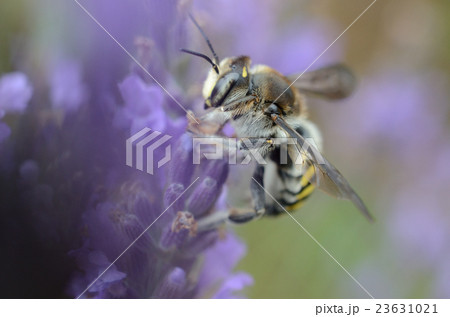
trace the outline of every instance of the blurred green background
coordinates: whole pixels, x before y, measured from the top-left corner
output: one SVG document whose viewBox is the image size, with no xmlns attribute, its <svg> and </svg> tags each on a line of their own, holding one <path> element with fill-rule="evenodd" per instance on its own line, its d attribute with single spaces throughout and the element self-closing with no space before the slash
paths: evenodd
<svg viewBox="0 0 450 317">
<path fill-rule="evenodd" d="M 379 0 L 336 44 L 343 50 L 340 60 L 351 66 L 359 78 L 360 86 L 354 97 L 336 104 L 309 99 L 311 116 L 323 132 L 325 152 L 328 159 L 336 165 L 362 197 L 377 220 L 374 224 L 368 223 L 350 203 L 333 199 L 322 193 L 316 192 L 302 209 L 292 215 L 375 297 L 450 297 L 450 218 L 449 214 L 450 114 L 447 96 L 450 71 L 450 1 L 397 0 L 393 1 Z M 237 232 L 248 245 L 248 253 L 237 269 L 249 272 L 256 282 L 245 294 L 252 298 L 340 298 L 369 296 L 289 217 L 284 215 L 274 219 L 268 218 L 235 228 Z M 63 30 L 75 26 L 62 19 L 57 10 L 70 10 L 58 1 L 47 1 L 44 8 L 33 1 L 0 1 L 0 73 L 16 70 L 17 61 L 26 55 L 28 62 L 38 64 L 46 47 L 62 41 L 72 56 L 77 57 L 80 48 L 72 45 L 74 38 L 82 38 L 84 33 L 67 37 Z M 277 1 L 281 7 L 275 18 L 275 23 L 298 23 L 300 11 L 310 21 L 328 21 L 333 27 L 327 33 L 333 40 L 372 2 L 356 0 L 322 0 L 296 1 Z M 421 103 L 412 115 L 408 108 L 408 98 L 402 98 L 405 89 L 420 93 Z M 400 108 L 392 107 L 392 117 L 400 116 L 396 121 L 390 119 L 389 111 L 378 114 L 372 107 L 391 102 L 393 97 Z M 432 134 L 426 146 L 412 147 L 418 135 L 424 135 L 439 124 L 438 132 Z M 439 118 L 430 125 L 421 119 L 421 114 Z M 360 132 L 359 128 L 365 125 L 366 120 L 372 120 L 371 131 Z M 234 201 L 240 204 L 249 203 L 248 197 L 242 195 Z M 241 185 L 229 193 L 245 190 L 247 183 L 241 180 Z M 215 36 L 213 41 L 220 47 L 225 39 Z M 403 81 L 415 80 L 413 86 L 402 86 Z M 401 145 L 397 147 L 391 139 L 400 140 Z M 411 148 L 402 145 L 412 142 Z M 237 180 L 235 174 L 229 181 Z M 385 87 L 392 87 L 388 93 Z M 387 118 L 384 125 L 383 114 Z"/>
</svg>

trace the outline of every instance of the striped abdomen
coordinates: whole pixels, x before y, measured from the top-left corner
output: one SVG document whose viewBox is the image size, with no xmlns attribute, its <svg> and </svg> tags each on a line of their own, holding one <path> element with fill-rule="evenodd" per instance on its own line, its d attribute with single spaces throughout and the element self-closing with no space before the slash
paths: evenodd
<svg viewBox="0 0 450 317">
<path fill-rule="evenodd" d="M 315 171 L 314 166 L 310 166 L 304 169 L 298 170 L 292 165 L 289 167 L 278 165 L 278 173 L 284 186 L 284 188 L 280 190 L 279 201 L 287 211 L 294 211 L 300 208 L 308 197 L 310 196 L 314 189 L 314 185 L 310 182 L 314 176 Z"/>
</svg>

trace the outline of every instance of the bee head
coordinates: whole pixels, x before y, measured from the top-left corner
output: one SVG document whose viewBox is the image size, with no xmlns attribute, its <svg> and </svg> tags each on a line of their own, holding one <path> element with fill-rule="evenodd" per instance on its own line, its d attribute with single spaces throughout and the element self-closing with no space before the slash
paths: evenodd
<svg viewBox="0 0 450 317">
<path fill-rule="evenodd" d="M 245 96 L 249 89 L 249 68 L 251 60 L 246 56 L 240 56 L 238 57 L 232 57 L 223 59 L 219 66 L 219 73 L 217 73 L 212 69 L 209 73 L 203 87 L 203 96 L 205 100 L 205 108 L 214 107 L 218 107 L 230 102 L 234 101 Z"/>
<path fill-rule="evenodd" d="M 203 89 L 203 96 L 205 100 L 205 109 L 211 107 L 218 107 L 226 103 L 232 102 L 243 97 L 247 94 L 249 86 L 249 73 L 250 57 L 244 56 L 226 58 L 219 63 L 219 58 L 215 52 L 211 43 L 203 30 L 193 16 L 189 13 L 189 17 L 204 38 L 213 56 L 213 59 L 204 54 L 182 48 L 180 51 L 200 57 L 210 63 L 212 67 L 204 84 Z"/>
</svg>

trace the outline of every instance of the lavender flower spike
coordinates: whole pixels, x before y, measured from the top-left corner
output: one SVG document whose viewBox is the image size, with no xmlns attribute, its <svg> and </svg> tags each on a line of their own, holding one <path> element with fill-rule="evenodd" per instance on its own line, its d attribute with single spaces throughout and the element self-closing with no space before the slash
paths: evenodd
<svg viewBox="0 0 450 317">
<path fill-rule="evenodd" d="M 13 72 L 0 77 L 0 117 L 12 113 L 6 124 L 0 121 L 0 201 L 6 225 L 1 227 L 3 234 L 11 238 L 4 246 L 7 272 L 5 283 L 9 285 L 7 296 L 19 297 L 124 298 L 194 298 L 236 296 L 251 279 L 247 274 L 233 274 L 234 265 L 245 253 L 245 247 L 226 227 L 198 230 L 198 223 L 217 213 L 218 198 L 224 193 L 228 174 L 228 163 L 222 160 L 209 161 L 202 157 L 199 165 L 193 164 L 192 136 L 186 133 L 186 114 L 163 89 L 134 64 L 114 41 L 77 6 L 62 4 L 60 20 L 68 23 L 60 30 L 83 30 L 83 40 L 77 43 L 75 34 L 63 34 L 64 38 L 72 39 L 70 48 L 56 47 L 45 62 L 35 68 L 34 59 L 25 54 L 25 61 L 17 60 L 28 73 Z M 194 79 L 199 70 L 181 69 L 179 47 L 185 47 L 187 13 L 190 9 L 190 2 L 152 0 L 128 2 L 117 0 L 97 0 L 83 5 L 134 56 L 146 59 L 140 64 L 148 66 L 148 71 L 189 110 L 200 101 L 182 89 L 183 75 Z M 154 149 L 155 167 L 152 175 L 126 164 L 126 140 L 144 127 L 171 137 L 164 145 Z M 147 54 L 134 54 L 140 49 L 132 46 L 138 36 L 150 44 Z M 214 252 L 217 260 L 233 258 L 232 264 L 222 268 L 220 262 L 203 261 L 208 252 Z M 171 146 L 171 162 L 160 167 L 156 164 Z M 49 12 L 36 6 L 36 19 L 44 19 Z M 226 250 L 220 246 L 233 240 L 233 247 Z M 49 43 L 49 50 L 63 42 Z M 56 52 L 71 52 L 73 56 L 64 56 Z M 30 262 L 24 263 L 23 254 L 29 255 Z M 30 82 L 29 78 L 39 78 L 39 82 Z M 36 32 L 47 32 L 39 28 Z"/>
</svg>

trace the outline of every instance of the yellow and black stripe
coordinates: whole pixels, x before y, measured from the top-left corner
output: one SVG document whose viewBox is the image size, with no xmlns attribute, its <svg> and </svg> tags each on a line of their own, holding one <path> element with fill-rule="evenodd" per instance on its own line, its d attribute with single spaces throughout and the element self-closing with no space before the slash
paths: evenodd
<svg viewBox="0 0 450 317">
<path fill-rule="evenodd" d="M 299 209 L 304 203 L 307 198 L 311 195 L 315 188 L 315 187 L 311 182 L 315 174 L 315 168 L 312 164 L 304 172 L 296 170 L 292 167 L 288 169 L 283 168 L 279 165 L 279 174 L 281 178 L 285 188 L 281 190 L 280 195 L 281 195 L 280 202 L 287 211 L 291 212 Z"/>
</svg>

